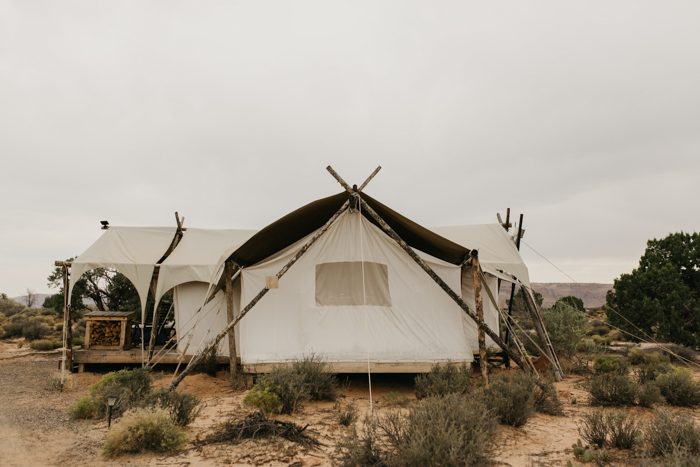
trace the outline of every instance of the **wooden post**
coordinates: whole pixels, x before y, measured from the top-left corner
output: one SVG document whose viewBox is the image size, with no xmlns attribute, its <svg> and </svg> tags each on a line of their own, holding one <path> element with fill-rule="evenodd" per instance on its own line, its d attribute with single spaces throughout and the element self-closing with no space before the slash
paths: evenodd
<svg viewBox="0 0 700 467">
<path fill-rule="evenodd" d="M 159 266 L 175 249 L 183 237 L 185 229 L 183 227 L 184 217 L 181 219 L 178 212 L 174 212 L 177 226 L 175 234 L 170 245 L 161 258 L 157 262 L 151 279 L 151 283 L 149 288 L 149 292 L 154 298 L 151 332 L 147 355 L 147 361 L 142 363 L 147 368 L 153 356 L 157 337 L 159 324 L 158 307 L 159 303 L 155 300 L 155 296 L 159 274 Z M 143 338 L 143 330 L 145 326 L 145 321 L 142 325 L 142 340 Z"/>
<path fill-rule="evenodd" d="M 552 366 L 555 378 L 557 381 L 561 381 L 564 376 L 563 371 L 557 357 L 543 323 L 539 310 L 530 290 L 523 288 L 526 306 L 530 315 L 536 331 L 545 353 L 545 357 L 549 360 Z"/>
<path fill-rule="evenodd" d="M 218 345 L 223 338 L 267 293 L 270 289 L 265 287 L 244 307 L 240 314 L 221 331 L 215 337 L 205 348 L 194 355 L 184 370 L 172 380 L 169 386 L 169 390 L 174 390 L 179 384 L 203 358 L 213 348 Z M 319 229 L 314 234 L 280 270 L 275 277 L 279 280 L 330 227 L 338 218 L 341 214 L 347 210 L 350 204 L 349 200 L 344 202 L 338 211 Z"/>
<path fill-rule="evenodd" d="M 69 274 L 68 263 L 62 261 L 58 262 L 54 263 L 62 269 L 63 295 L 64 295 L 63 308 L 63 335 L 64 343 L 62 355 L 61 374 L 62 382 L 65 382 L 65 374 L 66 370 L 72 371 L 72 322 L 70 314 Z"/>
<path fill-rule="evenodd" d="M 506 326 L 506 342 L 509 346 L 512 342 L 512 337 L 510 334 L 510 329 L 512 326 L 512 320 L 513 300 L 514 302 L 516 284 L 512 282 L 511 286 L 510 297 L 508 304 L 508 311 L 507 318 L 510 326 Z M 520 242 L 523 232 L 522 228 L 523 220 L 523 214 L 521 213 L 519 217 L 518 228 L 516 239 L 516 248 L 520 251 Z M 508 355 L 504 355 L 504 361 L 506 368 L 510 368 L 510 362 L 507 356 Z M 510 213 L 508 208 L 508 218 Z"/>
<path fill-rule="evenodd" d="M 472 250 L 470 265 L 474 290 L 476 316 L 480 323 L 484 324 L 483 300 L 481 294 L 482 282 L 480 272 L 480 264 L 477 250 Z M 482 327 L 478 327 L 478 338 L 480 365 L 481 374 L 485 385 L 489 384 L 488 373 L 488 357 L 486 349 L 485 334 Z"/>
<path fill-rule="evenodd" d="M 233 307 L 234 303 L 233 278 L 236 269 L 240 269 L 237 265 L 230 260 L 226 260 L 224 268 L 224 284 L 226 304 L 227 322 L 229 324 L 235 320 Z M 228 333 L 229 362 L 230 368 L 230 373 L 232 377 L 238 374 L 237 352 L 235 338 L 235 326 L 232 326 Z"/>
</svg>

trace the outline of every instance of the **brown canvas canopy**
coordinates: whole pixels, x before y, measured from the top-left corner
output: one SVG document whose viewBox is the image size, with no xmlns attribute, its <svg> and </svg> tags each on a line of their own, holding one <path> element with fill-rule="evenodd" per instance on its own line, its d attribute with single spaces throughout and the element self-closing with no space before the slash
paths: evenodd
<svg viewBox="0 0 700 467">
<path fill-rule="evenodd" d="M 314 201 L 286 215 L 258 232 L 236 250 L 229 259 L 244 267 L 257 263 L 291 245 L 322 227 L 340 208 L 349 196 L 346 191 L 338 194 Z M 457 265 L 461 264 L 469 253 L 468 249 L 453 242 L 425 228 L 386 206 L 363 192 L 362 197 L 411 247 L 447 262 Z M 375 221 L 365 213 L 363 213 L 367 219 L 376 225 Z"/>
</svg>

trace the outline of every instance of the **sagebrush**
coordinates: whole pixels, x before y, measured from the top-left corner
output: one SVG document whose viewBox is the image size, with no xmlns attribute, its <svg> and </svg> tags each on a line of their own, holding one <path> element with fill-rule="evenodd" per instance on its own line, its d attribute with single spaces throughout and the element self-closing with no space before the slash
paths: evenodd
<svg viewBox="0 0 700 467">
<path fill-rule="evenodd" d="M 165 410 L 157 408 L 141 408 L 126 413 L 107 434 L 103 450 L 104 454 L 108 457 L 113 457 L 128 453 L 136 453 L 145 451 L 164 452 L 172 452 L 182 448 L 186 440 L 184 429 L 177 425 Z"/>
</svg>

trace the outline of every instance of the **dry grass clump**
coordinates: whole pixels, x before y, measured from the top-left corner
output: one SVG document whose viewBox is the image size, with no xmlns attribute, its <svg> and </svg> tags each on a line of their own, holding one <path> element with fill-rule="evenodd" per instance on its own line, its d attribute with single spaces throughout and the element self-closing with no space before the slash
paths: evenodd
<svg viewBox="0 0 700 467">
<path fill-rule="evenodd" d="M 358 416 L 357 413 L 357 409 L 353 401 L 341 404 L 337 402 L 334 407 L 336 411 L 338 420 L 339 423 L 344 426 L 348 426 L 353 425 L 356 421 Z"/>
<path fill-rule="evenodd" d="M 661 375 L 656 379 L 656 383 L 668 404 L 676 406 L 695 406 L 700 404 L 700 385 L 694 381 L 687 371 L 680 369 L 675 370 Z"/>
<path fill-rule="evenodd" d="M 451 394 L 446 396 L 425 398 L 410 408 L 407 414 L 394 412 L 382 418 L 365 420 L 363 431 L 359 435 L 355 429 L 350 436 L 338 445 L 341 465 L 354 466 L 360 465 L 423 466 L 470 466 L 483 464 L 493 441 L 495 426 L 494 417 L 480 398 L 467 398 L 458 394 Z"/>
<path fill-rule="evenodd" d="M 196 441 L 196 444 L 201 445 L 226 442 L 235 443 L 239 442 L 245 439 L 253 439 L 264 438 L 274 436 L 280 437 L 307 447 L 314 447 L 320 444 L 318 441 L 308 435 L 305 431 L 307 427 L 301 427 L 293 423 L 270 419 L 261 411 L 257 411 L 248 415 L 244 419 L 227 421 L 214 429 L 214 431 L 203 439 Z"/>
<path fill-rule="evenodd" d="M 420 399 L 433 396 L 443 396 L 449 394 L 462 394 L 468 392 L 471 386 L 471 368 L 464 364 L 460 366 L 452 365 L 448 364 L 442 365 L 437 364 L 432 367 L 430 372 L 417 375 L 415 379 L 415 387 L 416 397 Z"/>
<path fill-rule="evenodd" d="M 653 456 L 672 456 L 680 453 L 684 453 L 696 456 L 700 455 L 700 429 L 696 426 L 691 417 L 685 414 L 677 413 L 666 410 L 662 410 L 657 412 L 654 418 L 648 425 L 646 431 L 646 438 L 649 445 L 649 453 Z"/>
<path fill-rule="evenodd" d="M 186 440 L 184 429 L 178 426 L 164 409 L 157 408 L 143 408 L 127 412 L 115 426 L 108 432 L 103 450 L 106 457 L 115 457 L 123 454 L 147 451 L 164 452 L 176 451 L 182 448 Z"/>
<path fill-rule="evenodd" d="M 633 417 L 626 413 L 621 411 L 614 411 L 606 413 L 600 410 L 596 410 L 584 415 L 579 425 L 579 433 L 583 439 L 593 446 L 600 448 L 607 446 L 619 449 L 631 449 L 637 445 L 641 439 L 641 433 L 638 422 Z"/>
<path fill-rule="evenodd" d="M 336 396 L 336 383 L 335 378 L 332 374 L 327 372 L 325 362 L 313 355 L 295 362 L 289 367 L 276 367 L 269 373 L 261 377 L 244 399 L 244 403 L 258 408 L 268 413 L 292 413 L 298 411 L 302 406 L 303 402 L 310 400 L 334 400 Z"/>
<path fill-rule="evenodd" d="M 48 351 L 56 349 L 62 347 L 62 343 L 61 340 L 55 339 L 37 339 L 30 342 L 30 348 L 34 350 L 43 351 Z"/>
</svg>

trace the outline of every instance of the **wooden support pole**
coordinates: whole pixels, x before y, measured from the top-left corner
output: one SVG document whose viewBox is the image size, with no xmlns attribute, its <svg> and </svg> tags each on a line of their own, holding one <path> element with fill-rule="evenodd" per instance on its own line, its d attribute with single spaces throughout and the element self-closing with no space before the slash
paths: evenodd
<svg viewBox="0 0 700 467">
<path fill-rule="evenodd" d="M 227 323 L 229 324 L 234 321 L 234 302 L 233 279 L 236 270 L 240 268 L 230 260 L 226 260 L 224 268 L 224 283 L 226 307 L 227 319 Z M 232 377 L 238 374 L 237 352 L 235 338 L 235 326 L 232 326 L 228 333 L 229 363 L 230 369 L 230 373 Z"/>
<path fill-rule="evenodd" d="M 476 316 L 479 322 L 484 324 L 483 300 L 481 295 L 482 283 L 480 271 L 480 264 L 477 250 L 472 250 L 470 265 L 474 290 Z M 485 385 L 489 384 L 488 371 L 488 357 L 486 349 L 485 334 L 481 325 L 478 329 L 478 338 L 480 365 L 481 374 Z"/>
<path fill-rule="evenodd" d="M 63 307 L 63 331 L 64 341 L 62 360 L 62 382 L 65 382 L 65 370 L 72 371 L 72 322 L 70 314 L 69 273 L 68 266 L 65 262 L 61 264 L 63 279 L 64 300 Z"/>
<path fill-rule="evenodd" d="M 546 355 L 545 356 L 551 363 L 555 378 L 557 381 L 561 381 L 564 376 L 563 371 L 557 357 L 543 323 L 541 315 L 530 290 L 523 288 L 526 307 L 530 315 L 542 346 L 542 348 Z"/>
<path fill-rule="evenodd" d="M 508 311 L 507 318 L 509 326 L 506 327 L 506 342 L 509 346 L 512 342 L 512 337 L 510 334 L 510 328 L 512 328 L 512 315 L 516 284 L 512 282 L 511 286 L 510 297 L 508 304 Z M 518 227 L 516 238 L 516 248 L 520 251 L 520 242 L 523 232 L 522 228 L 523 220 L 523 214 L 521 213 L 519 218 Z M 504 355 L 504 362 L 506 367 L 510 369 L 510 362 L 507 356 L 508 355 Z M 509 210 L 508 213 L 509 216 Z"/>
<path fill-rule="evenodd" d="M 529 367 L 524 366 L 522 359 L 510 350 L 500 337 L 483 322 L 478 319 L 476 315 L 456 292 L 436 274 L 430 266 L 388 225 L 362 198 L 359 194 L 354 193 L 361 204 L 363 212 L 367 212 L 377 223 L 383 231 L 391 237 L 448 295 L 477 325 L 479 329 L 487 335 L 519 366 L 529 372 Z"/>
<path fill-rule="evenodd" d="M 223 338 L 240 320 L 244 318 L 249 311 L 265 296 L 270 289 L 265 287 L 244 307 L 240 314 L 221 331 L 215 337 L 204 349 L 196 354 L 190 361 L 184 370 L 172 380 L 169 386 L 169 390 L 174 390 L 185 377 L 188 374 L 196 367 L 206 354 L 216 347 Z M 308 250 L 330 227 L 338 218 L 340 215 L 348 209 L 350 203 L 347 200 L 334 215 L 319 229 L 314 234 L 280 270 L 275 277 L 279 280 Z"/>
</svg>

